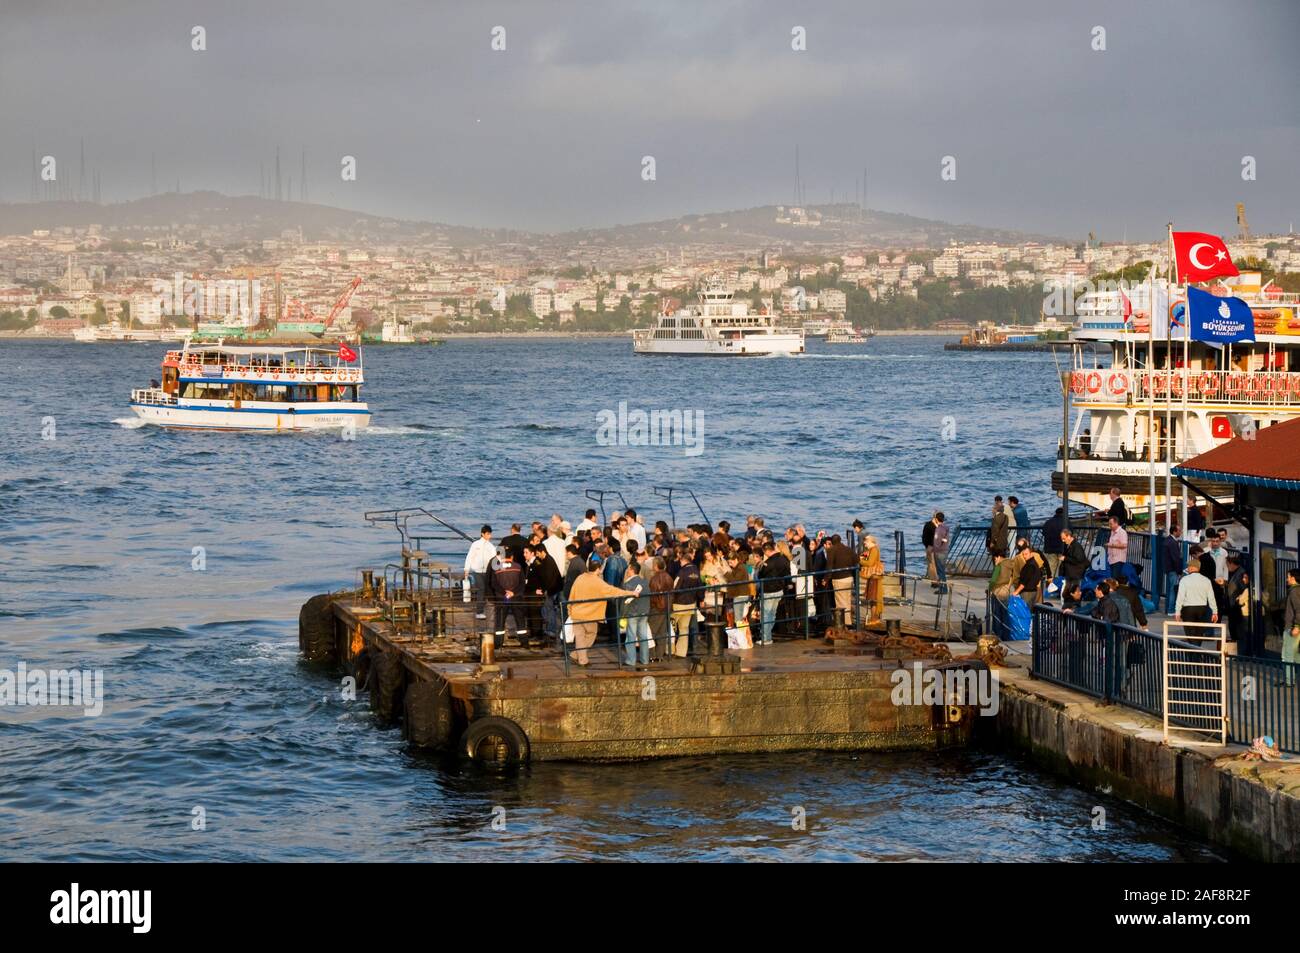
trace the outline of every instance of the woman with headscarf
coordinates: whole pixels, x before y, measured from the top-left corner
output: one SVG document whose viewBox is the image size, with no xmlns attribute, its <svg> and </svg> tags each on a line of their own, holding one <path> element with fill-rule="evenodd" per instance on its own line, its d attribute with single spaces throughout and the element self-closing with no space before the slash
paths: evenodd
<svg viewBox="0 0 1300 953">
<path fill-rule="evenodd" d="M 863 602 L 868 606 L 868 624 L 882 620 L 884 607 L 883 590 L 883 581 L 884 569 L 878 544 L 874 536 L 868 535 L 863 538 L 863 550 L 860 560 L 860 572 L 863 596 Z"/>
</svg>

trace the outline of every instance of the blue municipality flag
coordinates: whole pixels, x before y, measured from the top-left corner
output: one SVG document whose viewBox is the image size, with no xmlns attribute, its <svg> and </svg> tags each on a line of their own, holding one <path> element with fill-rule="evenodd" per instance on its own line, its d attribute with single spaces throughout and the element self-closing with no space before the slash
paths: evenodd
<svg viewBox="0 0 1300 953">
<path fill-rule="evenodd" d="M 1190 286 L 1187 290 L 1188 296 L 1188 314 L 1191 339 L 1217 346 L 1245 341 L 1253 343 L 1255 335 L 1253 313 L 1246 302 L 1236 297 L 1220 297 Z"/>
</svg>

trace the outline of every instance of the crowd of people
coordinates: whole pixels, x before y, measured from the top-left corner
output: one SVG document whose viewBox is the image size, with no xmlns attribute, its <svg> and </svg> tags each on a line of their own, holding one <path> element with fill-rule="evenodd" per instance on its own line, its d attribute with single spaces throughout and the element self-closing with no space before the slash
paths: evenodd
<svg viewBox="0 0 1300 953">
<path fill-rule="evenodd" d="M 854 610 L 855 575 L 863 619 L 874 622 L 883 616 L 883 563 L 878 542 L 857 519 L 844 535 L 821 530 L 811 537 L 802 524 L 793 524 L 779 534 L 768 528 L 762 516 L 750 515 L 743 530 L 734 533 L 729 522 L 693 524 L 674 532 L 662 519 L 649 527 L 634 509 L 611 513 L 607 522 L 598 523 L 593 508 L 575 528 L 558 513 L 527 528 L 517 523 L 496 543 L 492 526 L 484 525 L 465 558 L 466 596 L 479 620 L 490 620 L 498 648 L 510 637 L 529 647 L 544 647 L 564 638 L 577 665 L 589 665 L 588 651 L 602 634 L 621 644 L 625 663 L 634 667 L 695 652 L 706 622 L 720 622 L 742 642 L 770 647 L 779 631 L 822 633 L 833 626 L 849 624 Z M 941 512 L 932 520 L 927 551 L 941 579 L 948 535 Z"/>
<path fill-rule="evenodd" d="M 1066 612 L 1083 612 L 1095 618 L 1147 629 L 1149 602 L 1144 603 L 1139 569 L 1129 562 L 1129 512 L 1118 488 L 1111 488 L 1107 520 L 1108 532 L 1104 545 L 1106 571 L 1098 572 L 1082 542 L 1067 526 L 1062 506 L 1041 526 L 1041 544 L 1035 545 L 1028 513 L 1016 496 L 995 497 L 985 544 L 994 564 L 988 589 L 1004 602 L 1011 596 L 1018 596 L 1031 606 L 1043 600 L 1049 591 L 1055 594 Z M 1167 609 L 1176 621 L 1192 623 L 1226 623 L 1229 641 L 1240 641 L 1246 634 L 1250 612 L 1250 581 L 1242 554 L 1228 547 L 1228 534 L 1205 525 L 1200 509 L 1191 508 L 1200 518 L 1199 542 L 1191 545 L 1184 556 L 1182 532 L 1175 524 L 1163 538 L 1160 562 L 1165 576 L 1157 584 L 1163 592 Z M 1296 653 L 1295 641 L 1283 648 Z M 1151 602 L 1160 594 L 1152 592 Z"/>
</svg>

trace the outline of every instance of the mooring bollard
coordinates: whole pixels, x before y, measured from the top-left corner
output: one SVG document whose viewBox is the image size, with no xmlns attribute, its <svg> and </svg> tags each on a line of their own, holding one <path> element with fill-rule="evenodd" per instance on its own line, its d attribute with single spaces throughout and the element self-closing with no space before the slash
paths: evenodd
<svg viewBox="0 0 1300 953">
<path fill-rule="evenodd" d="M 374 576 L 374 570 L 370 569 L 366 569 L 362 571 L 362 584 L 361 599 L 366 600 L 373 599 L 375 593 Z"/>
<path fill-rule="evenodd" d="M 494 664 L 495 640 L 493 632 L 489 631 L 482 633 L 480 640 L 480 662 L 485 666 Z"/>
</svg>

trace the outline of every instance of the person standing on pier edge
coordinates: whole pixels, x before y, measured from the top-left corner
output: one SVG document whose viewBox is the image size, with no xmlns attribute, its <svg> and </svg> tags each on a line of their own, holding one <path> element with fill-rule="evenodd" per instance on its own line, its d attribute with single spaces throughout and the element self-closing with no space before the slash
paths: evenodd
<svg viewBox="0 0 1300 953">
<path fill-rule="evenodd" d="M 851 624 L 853 603 L 853 568 L 857 560 L 852 550 L 843 543 L 840 536 L 836 534 L 831 537 L 827 557 L 827 566 L 834 596 L 835 612 L 834 624 L 838 627 L 846 627 Z"/>
<path fill-rule="evenodd" d="M 921 540 L 926 556 L 926 578 L 932 581 L 936 579 L 936 571 L 934 553 L 935 522 L 933 517 L 922 526 Z"/>
<path fill-rule="evenodd" d="M 1043 539 L 1043 554 L 1046 558 L 1049 578 L 1054 578 L 1059 575 L 1059 569 L 1064 551 L 1062 536 L 1062 531 L 1064 527 L 1064 507 L 1058 507 L 1050 518 L 1045 521 L 1042 527 Z"/>
<path fill-rule="evenodd" d="M 946 560 L 950 542 L 950 530 L 945 521 L 945 514 L 941 511 L 937 511 L 933 519 L 932 558 L 937 580 L 936 587 L 940 595 L 948 593 L 946 570 Z"/>
<path fill-rule="evenodd" d="M 863 551 L 859 561 L 860 567 L 860 583 L 863 601 L 868 607 L 867 624 L 874 623 L 882 621 L 884 608 L 883 589 L 884 568 L 878 542 L 873 535 L 865 535 L 863 542 Z"/>
<path fill-rule="evenodd" d="M 696 619 L 700 598 L 701 577 L 686 543 L 678 548 L 678 571 L 674 582 L 672 604 L 672 619 L 676 637 L 673 641 L 673 654 L 683 658 L 693 649 L 697 628 Z"/>
<path fill-rule="evenodd" d="M 1109 517 L 1117 519 L 1121 527 L 1126 527 L 1129 520 L 1129 515 L 1125 504 L 1118 488 L 1113 486 L 1109 492 L 1109 496 L 1111 503 L 1108 512 Z"/>
<path fill-rule="evenodd" d="M 1109 517 L 1110 534 L 1105 545 L 1110 573 L 1113 578 L 1119 579 L 1123 578 L 1124 568 L 1127 562 L 1128 552 L 1128 535 L 1118 517 L 1113 515 Z"/>
<path fill-rule="evenodd" d="M 562 592 L 563 598 L 567 600 L 570 596 L 572 587 L 577 578 L 586 570 L 585 562 L 580 556 L 580 550 L 577 542 L 570 542 L 565 551 L 567 562 Z"/>
<path fill-rule="evenodd" d="M 1031 534 L 1031 527 L 1027 509 L 1016 496 L 1008 496 L 1008 502 L 1012 510 L 1015 525 L 1011 538 L 1013 542 L 1016 537 L 1022 536 L 1028 539 Z"/>
<path fill-rule="evenodd" d="M 1072 584 L 1081 584 L 1089 566 L 1088 558 L 1083 546 L 1071 529 L 1064 529 L 1061 533 L 1061 540 L 1063 544 L 1064 552 L 1060 565 L 1060 572 L 1065 580 L 1067 589 Z"/>
<path fill-rule="evenodd" d="M 511 525 L 511 534 L 502 539 L 500 545 L 509 551 L 512 559 L 517 564 L 523 564 L 523 552 L 526 542 L 520 532 L 522 526 L 516 523 Z"/>
<path fill-rule="evenodd" d="M 1045 561 L 1042 556 L 1032 549 L 1023 538 L 1019 542 L 1024 545 L 1021 551 L 1021 563 L 1016 587 L 1011 594 L 1019 596 L 1032 608 L 1039 600 L 1042 582 L 1044 577 Z"/>
<path fill-rule="evenodd" d="M 774 542 L 768 540 L 763 547 L 764 559 L 756 574 L 759 583 L 761 630 L 761 645 L 771 645 L 773 641 L 773 632 L 778 606 L 783 595 L 786 581 L 790 574 L 790 566 L 788 560 L 780 554 Z"/>
<path fill-rule="evenodd" d="M 1288 589 L 1285 603 L 1282 636 L 1281 659 L 1285 664 L 1285 683 L 1288 687 L 1294 684 L 1294 674 L 1297 661 L 1300 657 L 1300 569 L 1293 568 L 1287 572 Z"/>
<path fill-rule="evenodd" d="M 492 562 L 496 554 L 495 548 L 491 542 L 492 530 L 491 525 L 482 525 L 479 538 L 471 544 L 465 561 L 464 572 L 470 578 L 475 604 L 475 619 L 486 620 L 486 613 L 488 573 Z"/>
<path fill-rule="evenodd" d="M 636 593 L 637 597 L 628 602 L 622 609 L 622 616 L 625 621 L 624 643 L 625 663 L 629 666 L 646 666 L 650 662 L 651 636 L 649 624 L 650 606 L 650 596 L 644 592 L 648 586 L 648 582 L 633 566 L 629 564 L 622 588 Z"/>
<path fill-rule="evenodd" d="M 1166 614 L 1175 603 L 1179 579 L 1181 575 L 1179 568 L 1187 563 L 1182 551 L 1181 529 L 1176 525 L 1172 525 L 1162 544 L 1161 563 L 1165 567 L 1164 578 L 1165 608 Z"/>
<path fill-rule="evenodd" d="M 525 581 L 522 568 L 514 562 L 512 554 L 503 544 L 491 566 L 491 578 L 490 583 L 494 608 L 495 647 L 499 649 L 505 644 L 505 619 L 512 616 L 516 629 L 516 637 L 523 642 L 527 631 L 524 590 Z"/>
<path fill-rule="evenodd" d="M 661 556 L 657 556 L 647 563 L 646 572 L 649 578 L 650 602 L 650 613 L 649 624 L 651 636 L 655 643 L 655 658 L 668 658 L 672 653 L 671 610 L 671 595 L 675 579 L 665 570 L 665 559 Z"/>
<path fill-rule="evenodd" d="M 1201 572 L 1200 558 L 1190 557 L 1178 589 L 1174 617 L 1176 621 L 1199 622 L 1218 622 L 1217 604 L 1212 582 Z M 1189 628 L 1184 634 L 1190 637 L 1199 637 L 1199 630 Z"/>
<path fill-rule="evenodd" d="M 990 527 L 986 537 L 986 548 L 991 556 L 1007 556 L 1009 520 L 1005 512 L 1001 496 L 995 497 L 992 509 L 992 515 Z"/>
<path fill-rule="evenodd" d="M 588 564 L 588 571 L 579 576 L 573 586 L 568 607 L 568 617 L 572 624 L 574 639 L 574 659 L 576 664 L 584 667 L 589 664 L 587 650 L 595 643 L 599 622 L 605 618 L 608 599 L 629 597 L 624 589 L 607 584 L 601 577 L 601 563 L 594 558 Z M 640 596 L 640 590 L 633 590 L 633 596 Z"/>
</svg>

